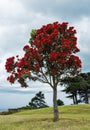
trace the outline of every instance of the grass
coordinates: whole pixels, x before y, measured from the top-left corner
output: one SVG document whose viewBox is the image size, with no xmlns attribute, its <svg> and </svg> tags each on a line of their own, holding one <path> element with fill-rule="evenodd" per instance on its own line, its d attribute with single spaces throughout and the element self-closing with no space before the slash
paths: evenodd
<svg viewBox="0 0 90 130">
<path fill-rule="evenodd" d="M 35 110 L 28 110 L 19 112 L 14 114 L 8 115 L 0 115 L 0 130 L 90 130 L 90 105 L 72 105 L 68 106 L 63 106 L 59 107 L 59 114 L 60 118 L 58 122 L 53 122 L 53 108 L 46 108 Z"/>
</svg>

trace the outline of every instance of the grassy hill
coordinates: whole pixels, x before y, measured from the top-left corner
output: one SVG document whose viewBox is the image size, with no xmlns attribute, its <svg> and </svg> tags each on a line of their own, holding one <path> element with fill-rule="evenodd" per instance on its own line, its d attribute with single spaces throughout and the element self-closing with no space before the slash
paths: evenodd
<svg viewBox="0 0 90 130">
<path fill-rule="evenodd" d="M 63 106 L 59 107 L 59 112 L 60 118 L 58 122 L 53 122 L 53 108 L 46 108 L 35 110 L 29 110 L 23 111 L 9 115 L 0 115 L 0 130 L 90 130 L 90 105 L 71 105 L 69 106 Z"/>
</svg>

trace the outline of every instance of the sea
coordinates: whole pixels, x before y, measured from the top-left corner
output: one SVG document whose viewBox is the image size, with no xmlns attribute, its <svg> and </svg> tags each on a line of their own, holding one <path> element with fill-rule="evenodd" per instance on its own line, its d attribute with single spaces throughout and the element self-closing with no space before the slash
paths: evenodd
<svg viewBox="0 0 90 130">
<path fill-rule="evenodd" d="M 4 109 L 0 109 L 0 112 L 7 111 L 9 109 L 7 108 L 2 108 Z"/>
</svg>

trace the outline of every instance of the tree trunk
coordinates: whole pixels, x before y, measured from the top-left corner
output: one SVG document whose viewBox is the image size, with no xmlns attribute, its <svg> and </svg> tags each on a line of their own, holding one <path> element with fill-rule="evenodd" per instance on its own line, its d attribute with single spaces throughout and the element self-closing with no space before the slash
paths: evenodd
<svg viewBox="0 0 90 130">
<path fill-rule="evenodd" d="M 88 93 L 86 89 L 85 96 L 85 104 L 89 104 L 88 95 Z"/>
<path fill-rule="evenodd" d="M 76 93 L 75 96 L 75 104 L 78 104 L 77 95 Z"/>
<path fill-rule="evenodd" d="M 54 121 L 58 121 L 59 119 L 59 115 L 57 102 L 57 87 L 53 88 L 53 103 L 54 115 Z"/>
<path fill-rule="evenodd" d="M 75 104 L 75 98 L 73 94 L 73 104 Z"/>
</svg>

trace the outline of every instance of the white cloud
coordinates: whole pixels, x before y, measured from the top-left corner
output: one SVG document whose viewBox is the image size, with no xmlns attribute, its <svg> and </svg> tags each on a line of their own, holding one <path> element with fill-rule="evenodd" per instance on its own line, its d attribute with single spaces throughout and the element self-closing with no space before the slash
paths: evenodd
<svg viewBox="0 0 90 130">
<path fill-rule="evenodd" d="M 66 1 L 68 0 L 53 0 L 55 1 L 49 0 L 37 0 L 39 1 L 35 0 L 22 0 L 23 7 L 27 9 L 25 10 L 31 11 L 37 13 L 39 12 L 43 14 L 44 15 L 61 18 L 64 20 L 71 20 L 71 21 L 76 19 L 80 17 L 86 16 L 90 16 L 90 7 L 89 9 L 90 1 L 88 0 L 81 0 L 83 1 L 73 0 L 75 1 L 70 0 Z"/>
<path fill-rule="evenodd" d="M 3 0 L 5 1 L 0 0 L 0 17 L 7 18 L 12 17 L 12 18 L 19 15 L 23 13 L 24 10 L 22 5 L 19 0 Z"/>
<path fill-rule="evenodd" d="M 90 35 L 89 37 L 90 32 L 89 25 L 90 27 L 90 23 L 89 20 L 90 22 L 90 17 L 83 17 L 83 18 L 75 23 L 75 25 L 77 29 L 77 35 L 79 44 L 78 45 L 82 54 L 90 54 L 90 46 L 89 41 L 90 43 Z"/>
</svg>

